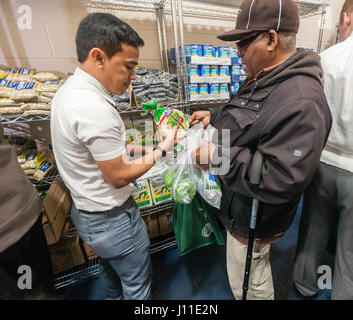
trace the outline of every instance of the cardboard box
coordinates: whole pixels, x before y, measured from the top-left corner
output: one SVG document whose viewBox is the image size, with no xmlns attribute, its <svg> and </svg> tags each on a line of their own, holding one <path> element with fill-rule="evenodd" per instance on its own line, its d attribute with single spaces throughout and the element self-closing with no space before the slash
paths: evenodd
<svg viewBox="0 0 353 320">
<path fill-rule="evenodd" d="M 145 221 L 147 225 L 148 230 L 150 239 L 152 239 L 159 236 L 159 231 L 158 222 L 157 218 L 155 214 L 151 214 L 151 215 L 144 216 L 143 218 Z"/>
<path fill-rule="evenodd" d="M 91 248 L 86 244 L 88 243 L 83 242 L 83 247 L 86 254 L 87 260 L 92 260 L 96 258 L 98 258 L 98 254 Z"/>
<path fill-rule="evenodd" d="M 159 232 L 161 236 L 170 233 L 174 231 L 174 227 L 172 221 L 172 212 L 170 211 L 166 211 L 166 212 L 159 215 L 158 216 Z"/>
<path fill-rule="evenodd" d="M 56 183 L 51 185 L 45 198 L 43 202 L 43 217 L 42 221 L 44 233 L 45 233 L 48 245 L 56 243 L 60 240 L 60 237 L 67 218 L 70 212 L 72 204 L 72 201 L 69 190 L 67 189 L 63 183 Z"/>
<path fill-rule="evenodd" d="M 79 236 L 78 235 L 72 239 L 66 239 L 59 242 L 53 245 L 49 246 L 49 250 L 51 257 L 52 265 L 54 274 L 70 269 L 81 264 L 85 263 L 84 255 L 81 248 Z"/>
</svg>

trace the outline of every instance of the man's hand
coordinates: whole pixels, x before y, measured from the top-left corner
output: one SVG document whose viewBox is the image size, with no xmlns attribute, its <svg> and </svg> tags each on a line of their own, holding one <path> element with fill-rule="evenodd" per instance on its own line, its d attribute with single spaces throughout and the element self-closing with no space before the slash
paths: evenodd
<svg viewBox="0 0 353 320">
<path fill-rule="evenodd" d="M 216 146 L 216 145 L 208 141 L 204 140 L 201 144 L 199 148 L 192 151 L 192 157 L 198 165 L 200 167 L 205 170 L 209 168 L 209 164 L 211 156 Z"/>
<path fill-rule="evenodd" d="M 201 111 L 197 111 L 192 114 L 190 118 L 191 126 L 195 125 L 201 122 L 203 123 L 205 130 L 210 123 L 211 114 L 210 111 L 204 110 Z"/>
<path fill-rule="evenodd" d="M 179 124 L 173 128 L 173 130 L 168 136 L 164 137 L 163 136 L 163 141 L 158 144 L 166 151 L 171 150 L 172 150 L 175 145 L 176 145 L 178 141 L 177 136 L 177 132 L 180 124 Z"/>
</svg>

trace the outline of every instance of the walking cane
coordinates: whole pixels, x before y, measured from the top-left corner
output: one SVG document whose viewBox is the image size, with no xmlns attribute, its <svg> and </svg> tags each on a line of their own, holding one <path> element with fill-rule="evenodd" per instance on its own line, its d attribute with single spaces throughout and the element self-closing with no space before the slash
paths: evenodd
<svg viewBox="0 0 353 320">
<path fill-rule="evenodd" d="M 252 258 L 252 254 L 255 235 L 255 231 L 256 225 L 257 215 L 259 204 L 259 200 L 254 198 L 252 202 L 252 206 L 251 213 L 248 239 L 247 255 L 246 260 L 245 270 L 243 284 L 243 291 L 242 300 L 247 300 L 247 295 L 249 284 L 250 273 Z M 261 170 L 262 172 L 263 157 L 262 152 L 256 151 L 253 157 L 249 172 L 250 174 L 250 183 L 257 186 L 260 182 Z"/>
</svg>

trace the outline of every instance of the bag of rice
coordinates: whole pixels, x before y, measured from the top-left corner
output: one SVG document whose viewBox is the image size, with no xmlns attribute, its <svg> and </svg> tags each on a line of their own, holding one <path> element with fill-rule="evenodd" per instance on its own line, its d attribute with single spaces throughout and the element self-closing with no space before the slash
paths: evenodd
<svg viewBox="0 0 353 320">
<path fill-rule="evenodd" d="M 41 84 L 40 83 L 35 81 L 29 82 L 22 81 L 16 86 L 15 90 L 13 90 L 10 98 L 16 102 L 22 102 L 33 101 L 37 100 L 38 94 L 37 95 L 37 90 L 40 86 Z"/>
<path fill-rule="evenodd" d="M 0 68 L 0 79 L 6 78 L 8 74 L 9 74 L 11 70 L 10 69 L 6 69 Z"/>
<path fill-rule="evenodd" d="M 47 81 L 42 84 L 37 90 L 37 91 L 42 93 L 43 92 L 56 92 L 65 82 L 65 80 L 58 80 L 54 81 Z"/>
<path fill-rule="evenodd" d="M 33 76 L 35 72 L 35 69 L 25 68 L 21 68 L 15 67 L 17 68 L 13 68 L 6 78 L 8 80 L 19 82 L 24 81 L 31 81 Z"/>
<path fill-rule="evenodd" d="M 9 80 L 2 79 L 1 81 L 0 79 L 0 97 L 12 98 L 11 97 L 13 92 L 18 85 L 20 83 Z"/>
<path fill-rule="evenodd" d="M 33 75 L 33 79 L 40 82 L 52 81 L 56 81 L 62 78 L 61 77 L 61 76 L 56 73 L 52 72 L 39 72 Z"/>
</svg>

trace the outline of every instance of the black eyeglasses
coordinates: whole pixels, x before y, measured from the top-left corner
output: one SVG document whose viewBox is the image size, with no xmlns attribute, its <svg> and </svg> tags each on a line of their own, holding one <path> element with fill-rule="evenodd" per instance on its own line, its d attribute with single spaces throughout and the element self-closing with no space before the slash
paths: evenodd
<svg viewBox="0 0 353 320">
<path fill-rule="evenodd" d="M 240 40 L 236 42 L 235 43 L 236 46 L 237 48 L 239 52 L 241 48 L 246 46 L 255 40 L 259 35 L 263 33 L 263 31 L 259 32 L 258 32 L 247 38 L 243 40 Z"/>
</svg>

